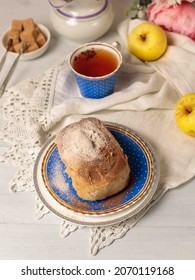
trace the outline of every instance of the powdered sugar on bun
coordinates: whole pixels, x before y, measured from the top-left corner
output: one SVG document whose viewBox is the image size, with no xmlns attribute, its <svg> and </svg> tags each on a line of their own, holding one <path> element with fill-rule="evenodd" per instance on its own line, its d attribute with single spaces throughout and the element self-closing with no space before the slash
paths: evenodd
<svg viewBox="0 0 195 280">
<path fill-rule="evenodd" d="M 93 118 L 84 118 L 77 122 L 73 123 L 67 126 L 57 133 L 55 140 L 61 159 L 66 164 L 66 171 L 72 179 L 73 186 L 80 197 L 84 199 L 93 201 L 103 199 L 116 193 L 126 187 L 129 179 L 130 169 L 127 159 L 122 150 L 119 144 L 113 136 L 100 120 Z"/>
<path fill-rule="evenodd" d="M 87 119 L 85 122 L 77 123 L 73 125 L 67 126 L 65 129 L 61 131 L 60 135 L 56 140 L 59 146 L 61 146 L 61 152 L 68 162 L 73 161 L 80 159 L 87 161 L 92 161 L 96 159 L 101 156 L 101 150 L 104 148 L 108 141 L 108 137 L 104 134 L 102 134 L 101 130 L 97 127 L 95 123 Z"/>
</svg>

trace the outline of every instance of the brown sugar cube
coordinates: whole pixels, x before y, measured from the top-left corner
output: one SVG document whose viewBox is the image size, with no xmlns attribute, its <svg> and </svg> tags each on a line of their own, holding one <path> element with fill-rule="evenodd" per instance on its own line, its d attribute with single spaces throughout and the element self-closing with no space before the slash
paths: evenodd
<svg viewBox="0 0 195 280">
<path fill-rule="evenodd" d="M 19 43 L 20 36 L 18 31 L 10 30 L 7 35 L 7 42 L 10 38 L 11 39 L 14 41 L 12 43 L 13 45 Z"/>
<path fill-rule="evenodd" d="M 31 42 L 33 43 L 29 43 L 27 48 L 27 52 L 31 52 L 36 50 L 40 48 L 39 47 L 37 43 L 35 42 Z"/>
<path fill-rule="evenodd" d="M 25 30 L 20 33 L 20 37 L 21 41 L 26 42 L 34 42 L 35 40 L 38 35 L 38 33 L 36 29 L 29 29 L 27 30 L 27 29 Z"/>
<path fill-rule="evenodd" d="M 13 21 L 12 19 L 11 29 L 16 31 L 21 32 L 23 28 L 23 25 L 21 20 L 18 20 L 14 19 Z"/>
<path fill-rule="evenodd" d="M 38 27 L 37 25 L 34 29 L 35 29 L 38 35 L 40 35 L 38 34 L 42 32 L 41 31 Z"/>
<path fill-rule="evenodd" d="M 35 26 L 34 28 L 39 34 L 41 31 L 38 26 Z"/>
<path fill-rule="evenodd" d="M 41 47 L 46 43 L 46 39 L 44 35 L 42 35 L 44 34 L 40 32 L 36 39 L 36 43 L 40 46 L 38 47 Z"/>
<path fill-rule="evenodd" d="M 33 29 L 35 26 L 35 24 L 32 18 L 28 18 L 28 19 L 23 20 L 22 24 L 23 22 L 23 28 L 26 29 Z"/>
<path fill-rule="evenodd" d="M 23 43 L 21 41 L 20 43 L 13 45 L 13 51 L 17 53 L 19 53 L 22 47 Z"/>
<path fill-rule="evenodd" d="M 15 52 L 14 47 L 15 46 L 11 46 L 9 50 L 11 52 Z"/>
</svg>

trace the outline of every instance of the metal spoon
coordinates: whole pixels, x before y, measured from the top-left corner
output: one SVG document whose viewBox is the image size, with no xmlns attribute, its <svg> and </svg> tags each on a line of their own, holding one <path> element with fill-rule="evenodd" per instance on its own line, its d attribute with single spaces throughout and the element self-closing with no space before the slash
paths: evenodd
<svg viewBox="0 0 195 280">
<path fill-rule="evenodd" d="M 10 49 L 12 45 L 13 41 L 12 39 L 9 39 L 6 45 L 6 50 L 1 60 L 0 65 L 0 73 L 1 71 L 3 66 L 6 59 L 7 54 Z"/>
<path fill-rule="evenodd" d="M 17 57 L 14 61 L 9 71 L 8 72 L 6 77 L 3 83 L 0 88 L 0 97 L 2 96 L 9 81 L 15 69 L 20 57 L 25 51 L 27 47 L 27 43 L 25 42 L 24 42 Z"/>
</svg>

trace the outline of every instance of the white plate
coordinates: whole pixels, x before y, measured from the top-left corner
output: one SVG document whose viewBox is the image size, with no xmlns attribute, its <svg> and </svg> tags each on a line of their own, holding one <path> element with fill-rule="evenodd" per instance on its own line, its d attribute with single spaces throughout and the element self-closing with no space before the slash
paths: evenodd
<svg viewBox="0 0 195 280">
<path fill-rule="evenodd" d="M 51 173 L 55 170 L 56 162 L 56 155 L 51 157 L 51 162 L 48 163 L 48 159 L 54 150 L 53 147 L 55 145 L 52 137 L 41 150 L 37 158 L 34 169 L 34 181 L 37 192 L 43 203 L 55 214 L 71 222 L 88 226 L 92 226 L 111 225 L 133 216 L 143 209 L 151 200 L 157 188 L 159 180 L 159 165 L 153 150 L 150 144 L 134 131 L 124 126 L 118 124 L 105 122 L 105 125 L 120 138 L 122 133 L 122 142 L 119 144 L 128 145 L 127 150 L 129 149 L 128 141 L 132 142 L 131 147 L 136 146 L 135 151 L 139 150 L 138 157 L 144 153 L 148 174 L 149 174 L 137 191 L 139 180 L 144 178 L 137 178 L 135 183 L 134 179 L 124 191 L 123 197 L 129 197 L 121 200 L 121 194 L 118 194 L 99 203 L 97 212 L 96 213 L 97 206 L 86 201 L 80 201 L 78 197 L 75 197 L 74 191 L 69 191 L 69 195 L 73 196 L 73 201 L 77 203 L 73 205 L 70 198 L 67 200 L 63 201 L 64 194 L 61 195 L 61 185 L 55 194 L 53 189 L 51 180 L 48 186 L 50 175 L 46 181 L 45 179 L 45 173 L 47 172 Z M 128 188 L 138 193 L 132 195 Z M 81 206 L 86 204 L 90 211 L 86 211 L 85 207 Z M 135 173 L 131 172 L 134 178 L 137 173 L 135 169 Z M 136 153 L 132 161 L 136 161 Z M 59 158 L 57 158 L 57 164 L 59 164 Z M 143 173 L 138 173 L 142 177 Z M 72 186 L 68 182 L 70 189 Z M 111 205 L 105 209 L 105 206 Z M 57 153 L 57 149 L 55 149 L 55 153 Z M 131 156 L 127 153 L 127 157 Z M 63 166 L 60 170 L 64 170 Z M 117 202 L 119 202 L 113 206 L 112 205 Z M 54 170 L 53 167 L 53 161 L 54 163 Z M 147 185 L 145 182 L 146 179 Z"/>
</svg>

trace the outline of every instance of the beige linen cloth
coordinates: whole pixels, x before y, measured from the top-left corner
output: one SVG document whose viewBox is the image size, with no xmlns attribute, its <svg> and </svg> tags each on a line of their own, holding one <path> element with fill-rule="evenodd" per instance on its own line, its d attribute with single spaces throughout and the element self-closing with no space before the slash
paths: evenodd
<svg viewBox="0 0 195 280">
<path fill-rule="evenodd" d="M 102 120 L 116 122 L 130 127 L 145 137 L 152 145 L 158 156 L 160 163 L 160 180 L 158 189 L 149 205 L 135 216 L 114 226 L 90 228 L 90 252 L 93 256 L 101 249 L 109 245 L 116 239 L 120 238 L 139 221 L 142 216 L 157 202 L 168 189 L 174 188 L 187 181 L 195 175 L 195 138 L 186 135 L 179 130 L 175 122 L 174 114 L 176 104 L 181 96 L 191 92 L 195 92 L 195 42 L 188 38 L 178 34 L 167 33 L 169 45 L 165 55 L 155 62 L 145 63 L 130 55 L 127 49 L 127 37 L 131 29 L 141 22 L 138 20 L 131 20 L 127 19 L 118 26 L 122 46 L 123 62 L 119 75 L 114 94 L 102 99 L 86 99 L 81 96 L 74 78 L 67 63 L 67 58 L 46 72 L 39 78 L 24 82 L 6 92 L 6 100 L 3 108 L 4 116 L 7 120 L 8 124 L 1 133 L 1 137 L 10 142 L 10 148 L 4 156 L 7 160 L 13 160 L 13 150 L 15 154 L 15 163 L 20 167 L 20 171 L 11 184 L 12 191 L 29 190 L 33 191 L 32 168 L 39 150 L 46 140 L 64 126 L 83 117 L 94 116 Z M 61 225 L 61 235 L 66 236 L 71 232 L 80 228 L 64 220 Z M 48 211 L 37 196 L 36 201 L 36 215 L 39 219 Z M 23 148 L 22 160 L 17 159 Z M 20 140 L 24 141 L 20 147 L 18 141 Z M 17 125 L 15 122 L 17 113 Z"/>
</svg>

